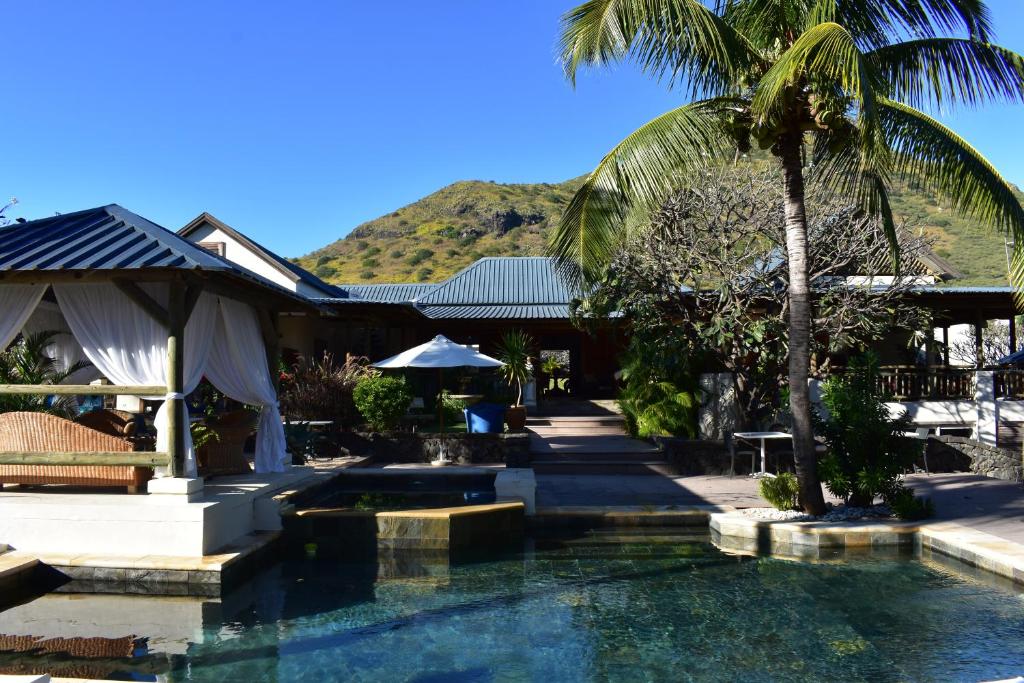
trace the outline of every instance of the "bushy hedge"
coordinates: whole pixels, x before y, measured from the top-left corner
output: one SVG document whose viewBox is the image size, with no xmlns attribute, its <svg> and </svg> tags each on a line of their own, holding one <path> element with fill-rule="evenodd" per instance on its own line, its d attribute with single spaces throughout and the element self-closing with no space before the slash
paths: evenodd
<svg viewBox="0 0 1024 683">
<path fill-rule="evenodd" d="M 360 413 L 374 431 L 386 431 L 394 428 L 408 409 L 413 397 L 412 392 L 402 377 L 379 376 L 377 377 L 365 377 L 358 382 L 353 393 L 354 402 Z"/>
</svg>

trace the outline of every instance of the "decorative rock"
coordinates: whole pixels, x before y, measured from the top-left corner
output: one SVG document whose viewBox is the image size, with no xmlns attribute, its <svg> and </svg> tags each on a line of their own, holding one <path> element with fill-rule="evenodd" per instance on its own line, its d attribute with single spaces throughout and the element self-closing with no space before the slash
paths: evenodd
<svg viewBox="0 0 1024 683">
<path fill-rule="evenodd" d="M 810 521 L 819 522 L 840 522 L 867 519 L 884 519 L 894 517 L 893 513 L 889 506 L 882 504 L 869 507 L 849 507 L 844 505 L 832 507 L 825 515 L 815 516 L 798 511 L 785 511 L 772 508 L 748 508 L 739 511 L 745 516 L 760 520 L 771 521 L 806 522 Z"/>
</svg>

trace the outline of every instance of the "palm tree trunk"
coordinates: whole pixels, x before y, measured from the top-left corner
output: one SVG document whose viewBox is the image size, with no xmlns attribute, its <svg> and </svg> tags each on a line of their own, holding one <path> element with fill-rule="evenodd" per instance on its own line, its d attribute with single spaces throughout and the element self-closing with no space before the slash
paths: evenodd
<svg viewBox="0 0 1024 683">
<path fill-rule="evenodd" d="M 816 452 L 811 421 L 808 385 L 810 358 L 810 337 L 811 303 L 808 273 L 808 238 L 801 156 L 801 138 L 797 132 L 780 140 L 779 151 L 783 170 L 786 243 L 789 273 L 789 373 L 790 407 L 793 418 L 793 439 L 795 467 L 800 489 L 799 502 L 808 514 L 823 514 L 826 510 L 822 490 L 817 474 Z"/>
</svg>

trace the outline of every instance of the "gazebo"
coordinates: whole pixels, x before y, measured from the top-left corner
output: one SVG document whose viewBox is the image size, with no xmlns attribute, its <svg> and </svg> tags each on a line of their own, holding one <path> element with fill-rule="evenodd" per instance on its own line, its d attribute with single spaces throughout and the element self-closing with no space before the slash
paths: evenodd
<svg viewBox="0 0 1024 683">
<path fill-rule="evenodd" d="M 156 452 L 69 452 L 31 448 L 0 452 L 0 465 L 121 465 L 153 467 L 177 480 L 196 477 L 184 397 L 205 377 L 231 399 L 260 407 L 256 451 L 256 472 L 279 472 L 289 467 L 276 393 L 278 342 L 276 319 L 279 312 L 318 310 L 306 299 L 189 242 L 150 221 L 115 204 L 101 207 L 12 225 L 0 229 L 0 349 L 6 348 L 23 329 L 42 300 L 58 307 L 82 354 L 111 384 L 0 385 L 0 394 L 128 395 L 164 400 L 153 421 L 157 430 Z"/>
</svg>

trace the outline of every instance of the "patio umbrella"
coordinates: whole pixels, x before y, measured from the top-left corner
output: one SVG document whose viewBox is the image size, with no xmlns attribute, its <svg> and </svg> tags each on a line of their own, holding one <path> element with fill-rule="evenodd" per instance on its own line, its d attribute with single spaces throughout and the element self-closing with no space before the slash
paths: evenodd
<svg viewBox="0 0 1024 683">
<path fill-rule="evenodd" d="M 1024 348 L 1000 359 L 996 361 L 996 365 L 1015 365 L 1024 363 Z"/>
<path fill-rule="evenodd" d="M 442 335 L 437 335 L 433 340 L 402 352 L 394 356 L 372 365 L 379 369 L 415 368 L 438 368 L 439 390 L 443 385 L 443 369 L 459 367 L 500 367 L 505 363 L 476 351 L 470 347 L 456 343 Z M 444 434 L 444 412 L 439 399 L 438 405 L 440 429 Z M 443 452 L 439 458 L 444 461 Z"/>
</svg>

